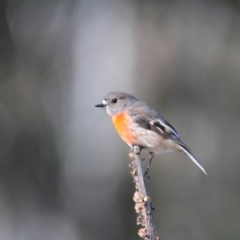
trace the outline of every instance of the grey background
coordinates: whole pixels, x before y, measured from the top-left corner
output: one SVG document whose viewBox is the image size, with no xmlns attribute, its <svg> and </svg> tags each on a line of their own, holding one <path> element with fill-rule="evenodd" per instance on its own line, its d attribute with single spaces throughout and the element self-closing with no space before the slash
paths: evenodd
<svg viewBox="0 0 240 240">
<path fill-rule="evenodd" d="M 240 6 L 238 1 L 120 1 L 41 0 L 0 0 L 0 240 L 24 240 L 139 239 L 132 197 L 134 190 L 129 168 L 128 147 L 118 136 L 109 118 L 104 112 L 93 107 L 110 91 L 117 90 L 129 92 L 158 109 L 178 131 L 182 139 L 193 151 L 208 172 L 208 178 L 184 155 L 179 153 L 159 155 L 155 157 L 148 186 L 156 209 L 155 216 L 156 229 L 163 240 L 177 239 L 212 240 L 239 239 L 240 235 L 240 113 L 239 109 L 240 75 Z"/>
</svg>

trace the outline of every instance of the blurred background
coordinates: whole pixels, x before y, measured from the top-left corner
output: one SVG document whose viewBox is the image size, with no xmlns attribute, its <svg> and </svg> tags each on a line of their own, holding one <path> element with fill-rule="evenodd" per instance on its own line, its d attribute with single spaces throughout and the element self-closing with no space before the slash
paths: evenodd
<svg viewBox="0 0 240 240">
<path fill-rule="evenodd" d="M 150 171 L 151 178 L 148 182 L 148 189 L 156 208 L 155 215 L 156 230 L 163 240 L 177 239 L 212 240 L 239 239 L 240 235 L 240 78 L 240 1 L 155 1 L 57 0 L 0 0 L 0 240 L 52 240 L 139 239 L 133 200 L 134 185 L 130 175 L 128 147 L 118 136 L 109 118 L 103 110 L 94 108 L 108 92 L 117 90 L 131 93 L 160 111 L 178 131 L 182 139 L 193 151 L 208 172 L 208 178 L 183 154 L 177 153 L 156 156 Z"/>
</svg>

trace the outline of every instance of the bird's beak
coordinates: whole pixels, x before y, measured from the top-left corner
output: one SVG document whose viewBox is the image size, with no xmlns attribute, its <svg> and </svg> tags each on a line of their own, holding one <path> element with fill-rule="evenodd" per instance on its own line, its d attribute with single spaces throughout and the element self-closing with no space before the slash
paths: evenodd
<svg viewBox="0 0 240 240">
<path fill-rule="evenodd" d="M 104 99 L 102 103 L 100 104 L 95 105 L 95 107 L 102 107 L 100 108 L 106 107 L 107 103 L 108 102 Z"/>
<path fill-rule="evenodd" d="M 101 107 L 102 108 L 106 106 L 107 105 L 102 104 L 98 104 L 94 106 L 97 107 Z"/>
</svg>

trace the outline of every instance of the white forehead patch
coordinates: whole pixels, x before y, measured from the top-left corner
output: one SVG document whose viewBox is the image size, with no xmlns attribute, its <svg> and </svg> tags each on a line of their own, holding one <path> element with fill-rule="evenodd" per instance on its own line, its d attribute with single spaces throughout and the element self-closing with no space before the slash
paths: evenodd
<svg viewBox="0 0 240 240">
<path fill-rule="evenodd" d="M 104 98 L 102 102 L 105 106 L 107 103 L 107 102 Z"/>
</svg>

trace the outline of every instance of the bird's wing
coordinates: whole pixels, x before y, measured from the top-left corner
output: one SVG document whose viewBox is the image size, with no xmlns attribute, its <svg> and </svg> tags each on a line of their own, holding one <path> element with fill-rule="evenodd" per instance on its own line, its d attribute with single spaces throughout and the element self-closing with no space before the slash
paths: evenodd
<svg viewBox="0 0 240 240">
<path fill-rule="evenodd" d="M 180 141 L 180 138 L 177 132 L 174 127 L 173 127 L 164 119 L 158 119 L 150 121 L 149 122 L 152 130 L 157 132 L 161 135 L 166 138 L 169 138 L 174 139 Z"/>
<path fill-rule="evenodd" d="M 169 138 L 174 140 L 180 141 L 180 138 L 177 132 L 173 126 L 159 113 L 154 109 L 149 106 L 143 102 L 138 101 L 133 107 L 130 112 L 133 118 L 135 118 L 135 121 L 139 126 L 152 131 L 156 132 L 165 138 Z"/>
<path fill-rule="evenodd" d="M 136 123 L 141 127 L 155 132 L 162 136 L 162 137 L 167 138 L 181 142 L 180 138 L 176 130 L 165 120 L 160 119 L 152 120 L 142 116 L 137 116 L 139 117 L 135 117 L 135 123 Z"/>
</svg>

